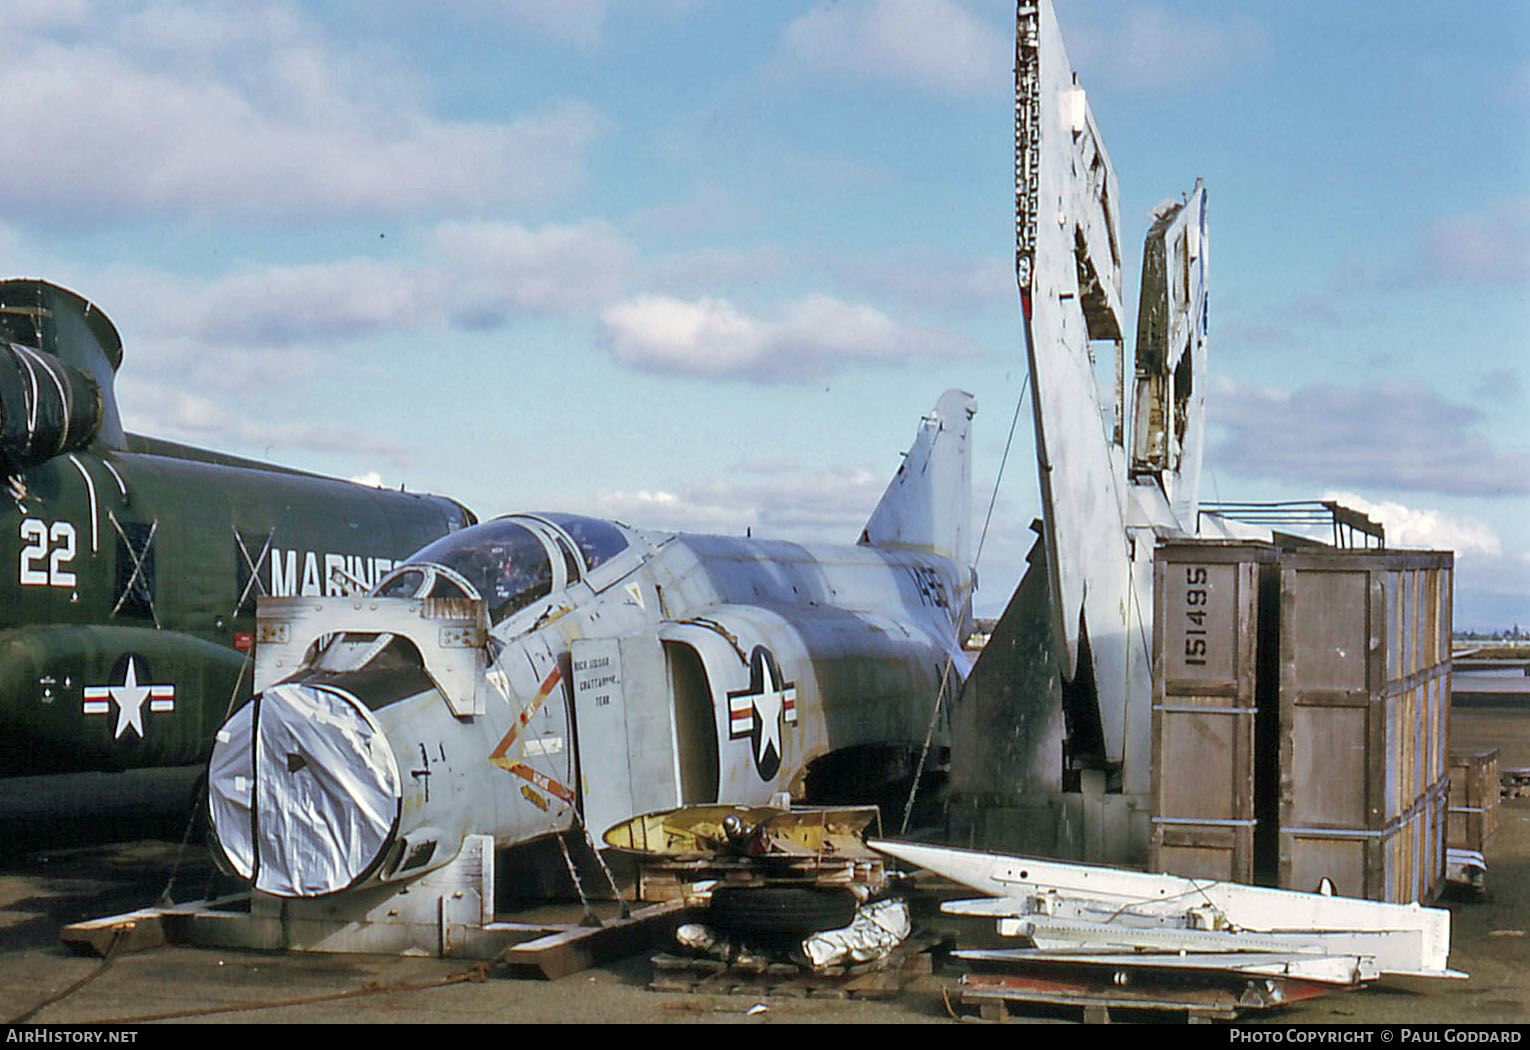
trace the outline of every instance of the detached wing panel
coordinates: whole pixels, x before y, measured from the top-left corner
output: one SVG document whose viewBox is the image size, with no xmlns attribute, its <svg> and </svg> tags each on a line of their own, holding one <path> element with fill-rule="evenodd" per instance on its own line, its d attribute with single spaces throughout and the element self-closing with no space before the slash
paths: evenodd
<svg viewBox="0 0 1530 1050">
<path fill-rule="evenodd" d="M 1204 432 L 1208 315 L 1207 288 L 1209 247 L 1206 223 L 1206 189 L 1199 179 L 1186 201 L 1161 204 L 1145 240 L 1138 324 L 1131 470 L 1134 477 L 1153 477 L 1161 486 L 1182 529 L 1196 531 Z"/>
<path fill-rule="evenodd" d="M 1022 9 L 1017 42 L 1017 268 L 1033 394 L 1034 422 L 1052 594 L 1052 616 L 1065 676 L 1076 676 L 1082 622 L 1088 621 L 1108 754 L 1121 754 L 1124 652 L 1110 655 L 1124 644 L 1125 607 L 1129 599 L 1129 568 L 1124 504 L 1121 399 L 1122 310 L 1116 179 L 1082 90 L 1077 86 L 1050 3 Z M 1090 342 L 1102 339 L 1115 347 L 1118 395 L 1107 418 L 1096 377 Z"/>
</svg>

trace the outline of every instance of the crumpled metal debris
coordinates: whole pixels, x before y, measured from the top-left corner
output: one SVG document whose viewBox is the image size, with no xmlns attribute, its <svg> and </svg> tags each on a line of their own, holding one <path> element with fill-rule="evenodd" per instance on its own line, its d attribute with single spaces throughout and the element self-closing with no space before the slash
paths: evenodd
<svg viewBox="0 0 1530 1050">
<path fill-rule="evenodd" d="M 813 934 L 800 942 L 799 951 L 791 953 L 794 960 L 815 971 L 821 971 L 837 966 L 868 963 L 886 958 L 910 935 L 912 927 L 908 903 L 902 898 L 890 898 L 859 906 L 849 926 Z M 678 945 L 696 954 L 734 964 L 765 964 L 771 961 L 769 955 L 753 945 L 703 923 L 686 923 L 677 928 L 675 938 Z"/>
<path fill-rule="evenodd" d="M 763 954 L 752 950 L 740 942 L 708 925 L 700 923 L 684 923 L 676 929 L 675 938 L 678 945 L 698 955 L 730 963 L 758 964 L 763 965 L 769 961 Z"/>
<path fill-rule="evenodd" d="M 912 932 L 908 903 L 900 898 L 889 898 L 860 906 L 852 923 L 843 929 L 820 932 L 803 940 L 802 950 L 810 967 L 817 970 L 839 965 L 869 962 L 887 957 Z"/>
</svg>

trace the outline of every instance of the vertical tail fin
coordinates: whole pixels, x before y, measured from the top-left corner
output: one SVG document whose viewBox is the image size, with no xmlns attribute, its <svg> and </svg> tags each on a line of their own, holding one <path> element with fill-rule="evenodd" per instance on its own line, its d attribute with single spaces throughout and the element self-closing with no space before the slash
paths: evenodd
<svg viewBox="0 0 1530 1050">
<path fill-rule="evenodd" d="M 918 435 L 861 533 L 860 542 L 871 546 L 919 550 L 950 558 L 962 571 L 971 567 L 971 492 L 970 425 L 977 406 L 971 394 L 955 389 L 944 392 L 931 413 L 922 419 Z"/>
</svg>

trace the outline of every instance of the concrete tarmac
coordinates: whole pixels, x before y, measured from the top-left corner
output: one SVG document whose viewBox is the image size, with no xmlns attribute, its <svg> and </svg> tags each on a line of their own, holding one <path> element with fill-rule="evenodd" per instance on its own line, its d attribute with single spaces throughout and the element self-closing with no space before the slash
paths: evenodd
<svg viewBox="0 0 1530 1050">
<path fill-rule="evenodd" d="M 71 954 L 57 940 L 61 925 L 150 905 L 169 890 L 176 899 L 190 899 L 217 882 L 204 848 L 182 844 L 184 800 L 195 774 L 142 774 L 4 782 L 0 806 L 0 1021 L 42 1024 L 237 1023 L 945 1023 L 951 1020 L 937 986 L 884 1002 L 648 992 L 649 964 L 645 954 L 551 982 L 476 975 L 469 963 L 448 959 L 264 953 L 171 947 L 102 960 Z M 1488 899 L 1441 901 L 1453 913 L 1451 965 L 1472 975 L 1461 981 L 1393 980 L 1356 992 L 1333 995 L 1249 1020 L 1271 1024 L 1435 1023 L 1485 1024 L 1530 1022 L 1530 798 L 1503 802 L 1498 833 L 1488 847 Z M 1530 709 L 1476 707 L 1452 713 L 1452 747 L 1500 747 L 1503 766 L 1530 766 Z M 957 974 L 937 972 L 938 983 L 954 987 Z M 76 807 L 71 819 L 57 817 L 61 805 Z"/>
</svg>

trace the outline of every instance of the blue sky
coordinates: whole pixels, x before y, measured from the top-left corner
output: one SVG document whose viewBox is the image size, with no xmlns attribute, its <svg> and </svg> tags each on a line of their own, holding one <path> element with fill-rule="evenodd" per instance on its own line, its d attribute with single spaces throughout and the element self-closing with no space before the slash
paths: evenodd
<svg viewBox="0 0 1530 1050">
<path fill-rule="evenodd" d="M 453 494 L 484 516 L 520 509 L 576 509 L 646 525 L 852 541 L 925 412 L 949 385 L 979 397 L 975 505 L 986 509 L 1024 369 L 1012 268 L 1012 4 L 994 0 L 840 0 L 836 3 L 674 0 L 491 0 L 229 3 L 10 0 L 0 7 L 0 123 L 10 147 L 0 173 L 0 243 L 12 273 L 63 282 L 102 306 L 125 336 L 118 397 L 130 428 L 330 473 Z M 1129 310 L 1149 211 L 1202 177 L 1208 184 L 1212 248 L 1211 438 L 1205 493 L 1224 500 L 1342 496 L 1384 518 L 1392 543 L 1457 550 L 1457 626 L 1530 625 L 1530 4 L 1058 0 L 1059 21 L 1120 179 Z M 1019 571 L 1039 501 L 1027 423 L 1008 462 L 981 567 L 980 611 L 1000 608 Z"/>
</svg>

